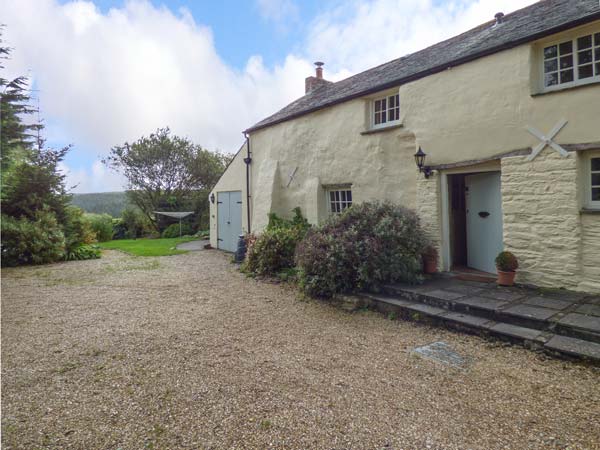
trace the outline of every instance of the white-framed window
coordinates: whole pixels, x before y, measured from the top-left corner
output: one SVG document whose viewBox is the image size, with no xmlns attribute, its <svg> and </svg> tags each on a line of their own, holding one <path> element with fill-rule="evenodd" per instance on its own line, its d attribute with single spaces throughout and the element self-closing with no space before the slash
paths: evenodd
<svg viewBox="0 0 600 450">
<path fill-rule="evenodd" d="M 372 102 L 372 122 L 371 124 L 373 128 L 378 128 L 396 124 L 400 119 L 400 108 L 399 95 L 398 93 L 375 99 Z"/>
<path fill-rule="evenodd" d="M 343 187 L 330 188 L 326 190 L 326 195 L 329 213 L 332 214 L 338 214 L 348 208 L 352 205 L 352 191 L 350 186 L 345 186 Z"/>
<path fill-rule="evenodd" d="M 587 207 L 595 209 L 600 209 L 600 155 L 596 155 L 588 158 L 585 171 L 585 176 L 587 179 L 585 184 L 587 204 Z"/>
<path fill-rule="evenodd" d="M 571 39 L 564 39 L 543 47 L 542 69 L 544 90 L 552 90 L 571 86 L 591 83 L 600 81 L 600 32 L 582 35 Z"/>
</svg>

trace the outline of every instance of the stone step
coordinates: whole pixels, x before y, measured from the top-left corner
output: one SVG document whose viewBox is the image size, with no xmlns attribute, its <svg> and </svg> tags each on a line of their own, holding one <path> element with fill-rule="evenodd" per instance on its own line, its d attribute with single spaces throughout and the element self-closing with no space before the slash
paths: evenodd
<svg viewBox="0 0 600 450">
<path fill-rule="evenodd" d="M 416 302 L 447 310 L 507 323 L 525 328 L 535 329 L 574 338 L 586 340 L 600 344 L 600 317 L 581 314 L 577 311 L 573 312 L 564 312 L 559 308 L 567 308 L 571 303 L 549 298 L 544 298 L 540 300 L 552 305 L 553 309 L 540 306 L 540 302 L 534 298 L 521 303 L 522 298 L 518 291 L 493 291 L 493 297 L 489 294 L 489 290 L 478 288 L 475 283 L 473 286 L 463 286 L 432 290 L 422 285 L 409 286 L 405 285 L 389 285 L 384 287 L 384 292 L 390 296 L 409 301 Z"/>
<path fill-rule="evenodd" d="M 412 300 L 384 294 L 361 294 L 362 299 L 371 307 L 383 313 L 394 313 L 403 318 L 414 320 L 426 319 L 431 322 L 443 324 L 452 328 L 467 331 L 486 336 L 493 336 L 552 354 L 586 360 L 600 365 L 600 344 L 595 342 L 561 335 L 533 328 L 525 327 L 468 313 L 449 310 L 445 308 Z"/>
</svg>

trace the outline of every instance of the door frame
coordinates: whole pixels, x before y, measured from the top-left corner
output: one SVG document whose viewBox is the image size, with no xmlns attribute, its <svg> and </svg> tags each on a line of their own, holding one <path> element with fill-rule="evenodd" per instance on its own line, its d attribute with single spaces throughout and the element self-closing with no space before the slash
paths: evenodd
<svg viewBox="0 0 600 450">
<path fill-rule="evenodd" d="M 497 160 L 479 165 L 466 166 L 458 168 L 440 170 L 441 210 L 441 259 L 442 271 L 447 272 L 451 270 L 452 262 L 450 228 L 450 213 L 449 198 L 450 192 L 448 182 L 449 182 L 448 175 L 459 174 L 472 174 L 488 172 L 501 172 L 500 160 Z"/>
</svg>

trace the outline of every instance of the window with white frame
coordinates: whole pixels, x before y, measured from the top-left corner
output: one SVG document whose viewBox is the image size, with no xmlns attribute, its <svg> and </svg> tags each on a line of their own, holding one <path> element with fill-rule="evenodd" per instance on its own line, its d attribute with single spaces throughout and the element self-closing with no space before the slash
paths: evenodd
<svg viewBox="0 0 600 450">
<path fill-rule="evenodd" d="M 395 94 L 373 100 L 372 105 L 372 126 L 375 128 L 389 125 L 399 121 L 400 115 L 399 94 Z"/>
<path fill-rule="evenodd" d="M 600 81 L 600 32 L 589 34 L 560 42 L 544 47 L 543 52 L 543 84 L 545 89 L 557 88 Z"/>
<path fill-rule="evenodd" d="M 588 179 L 589 183 L 586 183 L 588 191 L 587 195 L 588 197 L 588 206 L 594 208 L 600 208 L 600 156 L 598 156 L 589 158 L 589 166 Z"/>
<path fill-rule="evenodd" d="M 352 205 L 352 192 L 350 186 L 346 187 L 343 187 L 331 189 L 328 189 L 326 193 L 327 197 L 329 212 L 332 214 L 336 214 L 340 213 Z"/>
</svg>

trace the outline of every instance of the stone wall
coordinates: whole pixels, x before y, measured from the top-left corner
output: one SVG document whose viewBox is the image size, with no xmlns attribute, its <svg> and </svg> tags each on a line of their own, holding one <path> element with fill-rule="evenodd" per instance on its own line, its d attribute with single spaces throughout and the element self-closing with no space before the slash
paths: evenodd
<svg viewBox="0 0 600 450">
<path fill-rule="evenodd" d="M 526 156 L 511 157 L 502 159 L 502 204 L 504 224 L 503 236 L 505 249 L 515 253 L 519 260 L 517 282 L 542 286 L 576 289 L 580 282 L 580 244 L 581 240 L 580 209 L 578 198 L 577 165 L 577 156 L 574 152 L 564 158 L 552 150 L 546 149 L 532 161 L 527 161 Z"/>
<path fill-rule="evenodd" d="M 417 194 L 416 209 L 421 221 L 421 223 L 429 238 L 438 251 L 438 255 L 441 255 L 441 233 L 440 220 L 441 214 L 439 173 L 435 172 L 428 179 L 419 174 L 417 180 Z M 438 270 L 441 270 L 441 258 L 438 256 Z"/>
</svg>

